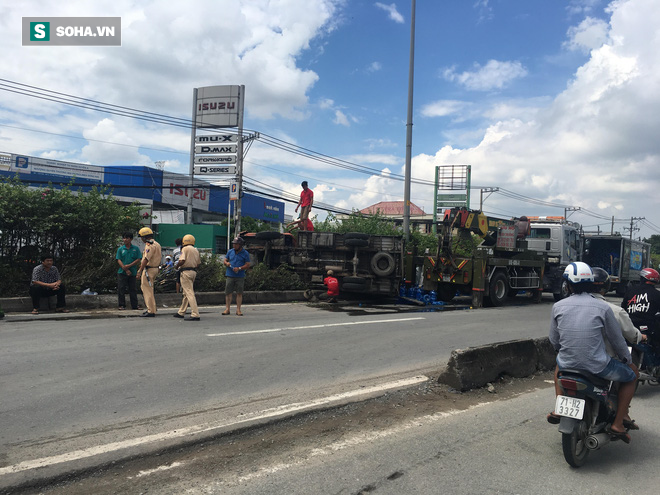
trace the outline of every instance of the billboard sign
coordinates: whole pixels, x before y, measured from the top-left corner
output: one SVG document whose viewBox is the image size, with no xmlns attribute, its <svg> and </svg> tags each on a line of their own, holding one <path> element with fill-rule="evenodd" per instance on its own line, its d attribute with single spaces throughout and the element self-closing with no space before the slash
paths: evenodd
<svg viewBox="0 0 660 495">
<path fill-rule="evenodd" d="M 195 142 L 203 144 L 205 143 L 212 144 L 218 144 L 231 143 L 238 142 L 238 134 L 218 134 L 216 135 L 208 135 L 196 136 Z"/>
<path fill-rule="evenodd" d="M 238 200 L 239 195 L 238 194 L 238 185 L 236 180 L 232 180 L 230 183 L 229 199 L 232 201 Z"/>
<path fill-rule="evenodd" d="M 195 154 L 202 154 L 225 153 L 237 153 L 237 145 L 233 144 L 209 144 L 207 145 L 196 145 L 195 150 Z"/>
<path fill-rule="evenodd" d="M 213 155 L 209 156 L 195 156 L 194 163 L 198 165 L 205 164 L 235 164 L 237 160 L 236 155 Z"/>
<path fill-rule="evenodd" d="M 237 85 L 226 85 L 197 88 L 196 115 L 195 124 L 197 128 L 208 128 L 237 127 L 239 123 L 239 115 L 241 107 L 240 103 L 241 93 L 241 86 Z"/>
<path fill-rule="evenodd" d="M 76 163 L 59 161 L 12 154 L 10 171 L 22 174 L 38 174 L 64 178 L 69 179 L 73 177 L 95 181 L 103 182 L 104 178 L 104 171 L 103 167 Z"/>
<path fill-rule="evenodd" d="M 164 174 L 162 188 L 162 202 L 167 205 L 187 206 L 192 196 L 192 200 L 193 208 L 205 211 L 209 211 L 210 185 L 207 183 L 194 183 L 191 188 L 187 177 L 177 174 Z"/>
<path fill-rule="evenodd" d="M 195 166 L 195 174 L 210 175 L 236 175 L 236 165 L 230 165 L 226 166 L 222 165 L 205 165 L 201 166 Z"/>
</svg>

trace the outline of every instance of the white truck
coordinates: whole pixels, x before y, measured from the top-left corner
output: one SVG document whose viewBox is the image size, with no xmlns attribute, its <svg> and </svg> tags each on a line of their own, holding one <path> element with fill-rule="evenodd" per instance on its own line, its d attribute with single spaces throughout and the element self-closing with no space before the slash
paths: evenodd
<svg viewBox="0 0 660 495">
<path fill-rule="evenodd" d="M 650 266 L 650 244 L 640 241 L 630 239 L 617 234 L 606 235 L 602 234 L 585 234 L 579 224 L 565 220 L 564 217 L 528 217 L 531 222 L 531 232 L 527 239 L 529 248 L 546 252 L 548 257 L 543 280 L 544 291 L 553 293 L 556 301 L 568 296 L 568 288 L 562 277 L 565 266 L 575 261 L 582 261 L 593 267 L 601 267 L 610 274 L 613 290 L 621 297 L 627 286 L 638 281 L 640 269 Z"/>
</svg>

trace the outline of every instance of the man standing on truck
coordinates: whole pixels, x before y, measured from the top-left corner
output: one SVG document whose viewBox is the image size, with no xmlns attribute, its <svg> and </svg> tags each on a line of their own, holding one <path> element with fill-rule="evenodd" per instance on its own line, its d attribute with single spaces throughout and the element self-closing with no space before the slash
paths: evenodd
<svg viewBox="0 0 660 495">
<path fill-rule="evenodd" d="M 301 208 L 300 217 L 300 231 L 307 231 L 307 222 L 311 208 L 313 204 L 313 191 L 308 188 L 308 182 L 304 180 L 301 184 L 303 189 L 301 192 L 299 202 L 295 209 L 296 213 L 300 207 Z"/>
<path fill-rule="evenodd" d="M 625 292 L 621 306 L 627 311 L 634 325 L 641 330 L 645 325 L 649 344 L 657 351 L 660 351 L 660 324 L 655 316 L 660 310 L 660 292 L 655 288 L 656 284 L 660 283 L 660 276 L 659 272 L 652 268 L 643 268 L 640 273 L 640 284 L 629 286 Z"/>
</svg>

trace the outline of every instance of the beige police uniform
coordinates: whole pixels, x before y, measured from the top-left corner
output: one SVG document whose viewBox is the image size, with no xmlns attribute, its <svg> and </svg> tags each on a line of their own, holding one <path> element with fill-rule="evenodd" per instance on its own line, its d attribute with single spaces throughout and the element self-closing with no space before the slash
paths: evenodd
<svg viewBox="0 0 660 495">
<path fill-rule="evenodd" d="M 194 291 L 194 282 L 196 278 L 196 269 L 201 263 L 199 251 L 192 245 L 187 245 L 182 248 L 179 260 L 180 264 L 180 283 L 183 294 L 182 303 L 178 311 L 179 316 L 184 316 L 189 304 L 191 306 L 191 318 L 199 318 L 198 308 Z"/>
<path fill-rule="evenodd" d="M 161 262 L 161 247 L 159 243 L 154 240 L 152 240 L 145 243 L 145 248 L 143 254 L 143 260 L 146 259 L 147 263 L 146 268 L 143 270 L 141 278 L 141 287 L 147 311 L 152 314 L 156 314 L 157 308 L 154 293 L 154 289 L 153 285 L 159 270 L 159 266 Z M 151 286 L 147 279 L 147 274 L 148 274 L 152 284 Z"/>
</svg>

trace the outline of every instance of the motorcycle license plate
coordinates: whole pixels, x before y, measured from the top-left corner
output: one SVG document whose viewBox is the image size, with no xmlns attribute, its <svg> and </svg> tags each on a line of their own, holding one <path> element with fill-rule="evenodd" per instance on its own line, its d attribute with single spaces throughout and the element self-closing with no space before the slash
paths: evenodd
<svg viewBox="0 0 660 495">
<path fill-rule="evenodd" d="M 556 399 L 555 414 L 576 419 L 582 419 L 584 414 L 585 400 L 577 398 L 559 395 Z"/>
</svg>

